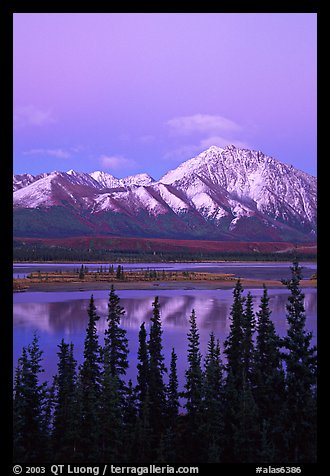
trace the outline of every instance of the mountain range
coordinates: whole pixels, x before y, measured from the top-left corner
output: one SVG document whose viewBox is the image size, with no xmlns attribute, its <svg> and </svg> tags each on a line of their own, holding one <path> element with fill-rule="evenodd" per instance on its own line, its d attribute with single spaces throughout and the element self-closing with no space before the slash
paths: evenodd
<svg viewBox="0 0 330 476">
<path fill-rule="evenodd" d="M 224 240 L 309 242 L 316 240 L 317 181 L 315 177 L 255 150 L 243 149 L 231 145 L 224 148 L 213 146 L 167 173 L 159 180 L 154 180 L 150 175 L 143 173 L 119 179 L 108 173 L 100 171 L 88 173 L 74 171 L 45 173 L 37 175 L 25 174 L 13 175 L 14 237 L 64 237 L 84 235 L 102 235 Z"/>
</svg>

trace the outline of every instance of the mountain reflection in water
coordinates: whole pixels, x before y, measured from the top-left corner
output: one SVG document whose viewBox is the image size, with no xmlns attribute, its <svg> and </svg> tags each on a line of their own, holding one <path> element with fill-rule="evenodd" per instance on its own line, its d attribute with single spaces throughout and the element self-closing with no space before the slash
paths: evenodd
<svg viewBox="0 0 330 476">
<path fill-rule="evenodd" d="M 168 366 L 172 347 L 174 347 L 179 357 L 178 365 L 179 375 L 183 379 L 186 360 L 188 321 L 191 311 L 195 309 L 200 333 L 201 351 L 205 356 L 209 334 L 212 330 L 222 343 L 228 334 L 230 325 L 230 311 L 232 303 L 232 290 L 180 290 L 172 291 L 157 290 L 153 291 L 117 291 L 126 312 L 121 322 L 127 332 L 130 350 L 130 368 L 127 376 L 135 379 L 137 358 L 138 333 L 141 323 L 145 322 L 148 331 L 152 310 L 152 303 L 155 296 L 159 296 L 163 329 L 163 341 L 165 358 Z M 14 295 L 14 365 L 15 367 L 23 346 L 31 342 L 34 330 L 40 335 L 40 343 L 44 353 L 45 378 L 50 379 L 56 372 L 58 345 L 63 337 L 68 342 L 72 341 L 75 345 L 75 357 L 81 362 L 86 327 L 88 319 L 87 308 L 91 291 L 80 293 L 23 293 Z M 288 291 L 284 289 L 269 289 L 271 317 L 275 324 L 278 333 L 283 336 L 286 332 L 286 308 Z M 316 289 L 305 289 L 306 327 L 314 333 L 313 341 L 316 342 L 316 316 L 317 308 Z M 98 323 L 99 337 L 102 344 L 108 308 L 108 291 L 94 291 L 95 302 L 100 319 Z M 254 298 L 254 310 L 258 312 L 262 289 L 255 289 L 250 291 Z"/>
</svg>

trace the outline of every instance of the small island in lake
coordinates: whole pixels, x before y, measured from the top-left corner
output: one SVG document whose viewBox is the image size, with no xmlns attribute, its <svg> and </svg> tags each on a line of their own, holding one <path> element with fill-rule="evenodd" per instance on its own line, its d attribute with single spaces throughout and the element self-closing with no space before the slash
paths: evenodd
<svg viewBox="0 0 330 476">
<path fill-rule="evenodd" d="M 74 272 L 57 271 L 51 272 L 44 272 L 38 271 L 30 273 L 26 278 L 13 278 L 13 290 L 16 292 L 28 290 L 29 291 L 49 291 L 78 290 L 109 289 L 112 284 L 115 284 L 117 289 L 153 289 L 156 287 L 163 289 L 215 289 L 232 288 L 239 277 L 230 273 L 218 273 L 187 271 L 169 271 L 163 270 L 147 269 L 140 271 L 126 271 L 123 266 L 118 265 L 116 270 L 111 267 L 97 270 L 92 272 L 88 270 L 88 266 L 83 265 Z M 241 278 L 242 285 L 246 288 L 253 288 L 262 286 L 264 284 L 268 287 L 282 287 L 283 285 L 280 280 Z M 309 278 L 301 281 L 301 287 L 317 287 L 316 273 Z"/>
</svg>

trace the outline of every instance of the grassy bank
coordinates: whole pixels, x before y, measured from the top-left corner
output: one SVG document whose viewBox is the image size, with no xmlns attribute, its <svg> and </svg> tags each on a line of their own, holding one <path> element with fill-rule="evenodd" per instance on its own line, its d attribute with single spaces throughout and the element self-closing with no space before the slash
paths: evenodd
<svg viewBox="0 0 330 476">
<path fill-rule="evenodd" d="M 18 278 L 13 280 L 13 292 L 26 291 L 77 291 L 109 289 L 112 283 L 118 289 L 218 289 L 233 288 L 237 279 L 233 274 L 224 274 L 199 272 L 179 271 L 147 271 L 143 272 L 126 271 L 122 276 L 116 276 L 115 273 L 103 272 L 86 272 L 82 273 L 78 272 L 51 272 L 45 273 L 40 271 L 32 273 L 26 278 Z M 268 287 L 283 287 L 282 281 L 272 280 L 266 280 L 242 278 L 241 281 L 244 288 L 253 288 L 260 287 L 264 284 Z M 307 279 L 300 282 L 302 287 L 316 287 L 317 283 L 317 279 Z"/>
</svg>

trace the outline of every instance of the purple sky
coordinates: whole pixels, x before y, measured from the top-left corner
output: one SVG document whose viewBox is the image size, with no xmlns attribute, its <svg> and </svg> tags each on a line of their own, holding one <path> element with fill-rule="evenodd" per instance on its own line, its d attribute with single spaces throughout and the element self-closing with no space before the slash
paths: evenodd
<svg viewBox="0 0 330 476">
<path fill-rule="evenodd" d="M 14 14 L 14 173 L 33 173 L 73 169 L 80 171 L 104 170 L 118 177 L 148 171 L 156 180 L 166 172 L 212 145 L 224 146 L 228 144 L 255 149 L 316 176 L 316 14 L 294 13 L 232 13 L 175 13 L 33 14 Z"/>
</svg>

